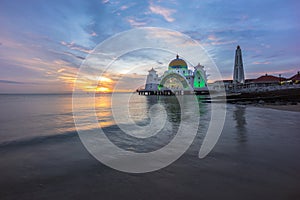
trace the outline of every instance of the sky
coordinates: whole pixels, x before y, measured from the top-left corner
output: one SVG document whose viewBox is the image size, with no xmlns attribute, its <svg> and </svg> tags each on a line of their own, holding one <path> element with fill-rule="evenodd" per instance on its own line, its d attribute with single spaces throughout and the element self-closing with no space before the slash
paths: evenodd
<svg viewBox="0 0 300 200">
<path fill-rule="evenodd" d="M 232 75 L 235 49 L 238 44 L 242 47 L 243 57 L 246 78 L 255 78 L 265 74 L 280 75 L 287 78 L 300 71 L 300 14 L 299 10 L 300 2 L 296 0 L 233 0 L 229 1 L 221 0 L 139 0 L 133 1 L 123 0 L 13 0 L 0 0 L 0 93 L 52 93 L 71 92 L 80 66 L 97 45 L 119 33 L 135 28 L 146 27 L 159 27 L 174 30 L 186 35 L 199 42 L 219 69 L 224 79 L 231 79 Z M 160 74 L 166 69 L 172 55 L 166 53 L 141 51 L 118 61 L 123 66 L 132 67 L 138 60 L 143 66 L 155 67 Z M 110 84 L 98 87 L 98 91 L 111 91 L 123 72 L 117 70 L 112 74 L 107 73 L 102 79 Z M 146 67 L 125 75 L 128 80 L 144 82 L 147 72 Z M 149 63 L 146 55 L 154 56 Z M 127 84 L 125 90 L 131 89 Z M 166 54 L 165 60 L 161 57 Z M 173 51 L 178 52 L 178 48 Z"/>
</svg>

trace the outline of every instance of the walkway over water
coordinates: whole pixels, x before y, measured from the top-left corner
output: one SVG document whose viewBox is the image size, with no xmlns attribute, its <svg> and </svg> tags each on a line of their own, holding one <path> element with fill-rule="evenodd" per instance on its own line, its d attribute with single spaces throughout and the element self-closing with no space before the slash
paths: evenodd
<svg viewBox="0 0 300 200">
<path fill-rule="evenodd" d="M 147 90 L 137 90 L 138 94 L 141 95 L 147 95 L 145 96 L 154 95 L 164 96 L 181 95 L 193 95 L 191 94 L 200 95 L 205 95 L 209 94 L 209 91 L 205 90 L 201 91 L 192 91 L 176 90 L 165 90 L 161 91 Z"/>
</svg>

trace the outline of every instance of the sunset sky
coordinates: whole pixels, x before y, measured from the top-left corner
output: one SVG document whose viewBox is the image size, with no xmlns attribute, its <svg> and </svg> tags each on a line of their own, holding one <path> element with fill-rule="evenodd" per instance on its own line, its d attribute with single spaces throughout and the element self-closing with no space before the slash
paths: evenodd
<svg viewBox="0 0 300 200">
<path fill-rule="evenodd" d="M 289 77 L 300 71 L 300 11 L 300 1 L 294 0 L 254 0 L 250 1 L 240 0 L 161 0 L 157 1 L 149 0 L 139 0 L 133 1 L 117 0 L 1 0 L 0 13 L 0 93 L 56 93 L 72 91 L 73 85 L 78 69 L 85 58 L 98 44 L 110 37 L 123 31 L 139 27 L 161 27 L 178 31 L 200 42 L 219 68 L 225 80 L 232 77 L 235 46 L 240 45 L 243 51 L 243 55 L 246 78 L 254 78 L 266 73 L 276 75 L 281 74 L 285 77 Z M 111 90 L 118 74 L 111 78 L 108 73 L 105 80 L 111 85 L 106 88 L 99 88 L 99 91 L 107 91 Z M 144 80 L 147 70 L 140 70 L 130 76 L 132 80 L 136 79 L 140 81 Z M 143 59 L 143 52 L 139 52 L 138 58 Z M 147 61 L 143 61 L 143 65 L 147 65 Z M 156 61 L 161 65 L 161 59 Z M 167 65 L 167 60 L 162 64 Z"/>
</svg>

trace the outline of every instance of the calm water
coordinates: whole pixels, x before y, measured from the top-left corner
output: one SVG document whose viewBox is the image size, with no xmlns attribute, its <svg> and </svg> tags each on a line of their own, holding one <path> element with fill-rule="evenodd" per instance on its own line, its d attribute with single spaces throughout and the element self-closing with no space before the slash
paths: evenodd
<svg viewBox="0 0 300 200">
<path fill-rule="evenodd" d="M 7 143 L 17 141 L 33 139 L 37 137 L 59 135 L 75 131 L 72 108 L 72 95 L 0 95 L 0 108 L 1 112 L 0 119 L 0 143 Z M 160 114 L 164 114 L 160 111 L 166 109 L 167 119 L 162 119 L 168 123 L 163 123 L 162 126 L 167 125 L 165 132 L 171 131 L 180 124 L 180 105 L 175 97 L 169 97 L 143 96 L 127 94 L 116 94 L 113 100 L 110 94 L 98 95 L 95 99 L 96 113 L 100 126 L 106 130 L 110 128 L 115 127 L 116 123 L 114 119 L 113 111 L 111 108 L 113 105 L 115 114 L 118 118 L 118 124 L 126 125 L 128 122 L 128 116 L 138 125 L 142 126 L 149 125 L 150 121 L 150 108 L 154 105 L 162 105 L 162 108 L 157 108 L 153 112 L 158 118 L 157 123 L 160 119 Z M 79 128 L 85 130 L 95 128 L 90 123 L 91 116 L 84 112 L 90 108 L 90 104 L 83 98 L 80 104 L 82 111 L 79 116 L 85 119 L 87 123 Z M 203 122 L 209 121 L 209 114 L 210 106 L 209 104 L 200 103 L 200 109 L 199 113 Z M 129 98 L 129 104 L 125 99 Z M 202 97 L 198 97 L 200 102 Z M 128 109 L 128 112 L 123 111 Z M 153 126 L 157 125 L 154 122 Z"/>
<path fill-rule="evenodd" d="M 32 139 L 67 134 L 76 132 L 73 118 L 72 105 L 72 95 L 0 95 L 0 144 L 8 144 L 12 142 L 29 141 Z M 227 107 L 227 115 L 222 137 L 224 141 L 236 146 L 258 145 L 262 143 L 267 145 L 273 145 L 276 141 L 276 148 L 282 148 L 281 145 L 288 142 L 300 145 L 300 122 L 299 124 L 300 113 L 294 112 L 282 111 L 253 107 L 237 106 L 228 104 Z M 111 107 L 113 106 L 115 115 L 119 115 L 118 124 L 125 126 L 128 121 L 128 115 L 137 125 L 146 126 L 151 122 L 150 118 L 150 108 L 154 105 L 162 105 L 162 108 L 157 108 L 154 111 L 158 120 L 162 120 L 167 121 L 159 125 L 165 126 L 159 133 L 157 138 L 160 142 L 159 146 L 168 143 L 176 133 L 180 122 L 180 105 L 175 97 L 169 97 L 143 96 L 127 94 L 117 94 L 113 99 L 109 93 L 104 95 L 98 95 L 95 99 L 96 114 L 100 125 L 107 133 L 113 135 L 111 140 L 125 139 L 121 137 L 122 133 L 116 124 Z M 202 97 L 198 97 L 199 103 L 200 126 L 198 132 L 198 138 L 203 138 L 206 132 L 208 123 L 210 119 L 210 104 L 201 102 Z M 94 128 L 90 123 L 91 116 L 87 115 L 85 111 L 91 107 L 83 98 L 81 104 L 83 112 L 79 114 L 86 120 L 86 124 L 82 125 L 80 129 L 88 130 Z M 165 108 L 167 119 L 159 118 Z M 123 147 L 124 149 L 128 145 L 135 145 L 136 140 L 132 140 Z M 141 146 L 150 145 L 147 140 L 147 144 L 142 142 Z M 126 98 L 130 99 L 128 104 L 124 103 Z M 133 138 L 127 135 L 126 139 Z M 154 143 L 159 141 L 151 140 Z"/>
<path fill-rule="evenodd" d="M 135 188 L 145 195 L 155 198 L 152 193 L 160 194 L 165 199 L 171 195 L 172 199 L 179 199 L 187 196 L 191 199 L 198 199 L 202 197 L 219 199 L 223 197 L 245 199 L 264 199 L 274 197 L 274 199 L 300 199 L 300 193 L 300 113 L 246 106 L 227 105 L 227 112 L 225 124 L 221 137 L 212 152 L 204 159 L 199 159 L 198 154 L 210 117 L 210 104 L 200 103 L 200 111 L 201 121 L 197 136 L 190 148 L 181 159 L 170 166 L 157 172 L 143 175 L 134 176 L 123 174 L 104 167 L 84 152 L 81 143 L 75 139 L 76 135 L 72 111 L 72 95 L 0 95 L 0 157 L 1 186 L 7 187 L 7 194 L 1 197 L 16 197 L 15 190 L 25 195 L 24 182 L 31 180 L 40 181 L 47 185 L 49 190 L 40 190 L 38 186 L 28 184 L 26 190 L 32 190 L 44 197 L 43 191 L 51 193 L 55 190 L 63 192 L 74 192 L 74 187 L 81 188 L 82 184 L 88 184 L 92 183 L 99 188 L 92 191 L 93 185 L 80 191 L 86 195 L 99 190 L 99 194 L 109 198 L 115 187 L 123 188 L 123 193 L 114 193 L 114 198 L 121 198 L 123 194 L 128 199 L 136 193 L 131 188 Z M 131 97 L 129 105 L 124 105 L 122 100 L 127 94 L 119 94 L 114 103 L 115 109 L 127 109 L 132 120 L 139 125 L 146 125 L 150 123 L 149 110 L 153 105 L 160 104 L 167 112 L 166 122 L 161 132 L 156 136 L 148 140 L 137 140 L 130 136 L 123 135 L 113 118 L 111 107 L 111 95 L 101 95 L 96 98 L 96 113 L 99 123 L 113 142 L 122 148 L 133 151 L 142 152 L 152 151 L 165 145 L 174 137 L 180 123 L 180 108 L 177 100 L 173 97 L 151 97 L 135 95 Z M 62 174 L 67 173 L 78 170 L 68 177 L 73 185 L 69 188 L 63 185 L 66 180 Z M 93 127 L 88 123 L 90 117 L 83 112 L 82 116 L 87 122 L 81 129 L 87 130 Z M 60 182 L 48 182 L 47 176 L 56 177 Z M 67 136 L 56 140 L 46 141 L 58 135 Z M 88 105 L 82 99 L 82 110 L 87 109 Z M 128 119 L 124 116 L 119 119 L 126 125 Z M 86 179 L 78 175 L 81 173 L 89 174 Z M 161 113 L 161 108 L 157 108 L 157 113 Z M 15 158 L 21 159 L 16 164 Z M 164 197 L 164 190 L 169 194 Z M 45 158 L 52 158 L 51 162 Z M 19 147 L 19 143 L 24 145 Z"/>
</svg>

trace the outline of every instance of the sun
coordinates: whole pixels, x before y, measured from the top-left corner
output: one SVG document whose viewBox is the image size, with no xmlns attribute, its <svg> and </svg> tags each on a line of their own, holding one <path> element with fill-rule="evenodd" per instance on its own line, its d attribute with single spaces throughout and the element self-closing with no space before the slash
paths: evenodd
<svg viewBox="0 0 300 200">
<path fill-rule="evenodd" d="M 104 92 L 105 93 L 110 92 L 112 91 L 108 88 L 104 87 L 97 87 L 96 90 L 96 92 Z"/>
</svg>

